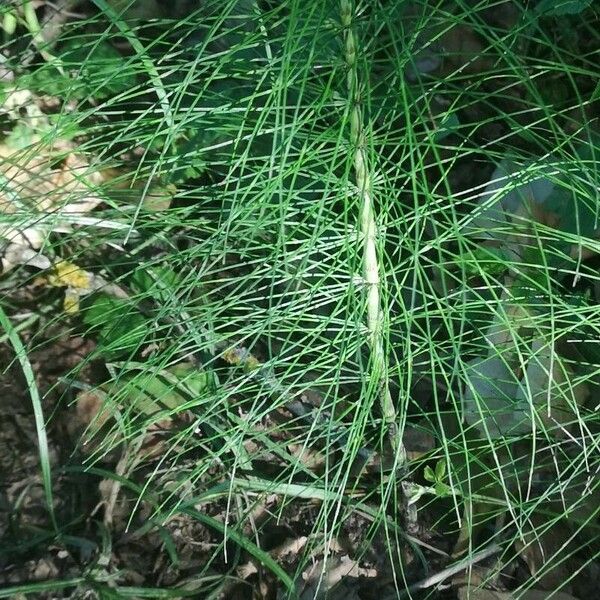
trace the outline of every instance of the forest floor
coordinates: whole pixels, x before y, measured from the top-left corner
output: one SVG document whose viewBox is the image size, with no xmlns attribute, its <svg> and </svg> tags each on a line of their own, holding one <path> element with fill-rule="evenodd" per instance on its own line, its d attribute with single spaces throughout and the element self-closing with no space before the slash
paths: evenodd
<svg viewBox="0 0 600 600">
<path fill-rule="evenodd" d="M 175 412 L 157 420 L 140 435 L 102 446 L 113 432 L 103 411 L 108 393 L 100 388 L 112 373 L 97 348 L 107 341 L 56 315 L 57 306 L 69 311 L 65 295 L 77 289 L 74 277 L 93 277 L 83 268 L 69 279 L 48 275 L 26 259 L 4 256 L 1 295 L 14 329 L 4 331 L 0 352 L 0 597 L 59 599 L 184 597 L 276 600 L 285 597 L 361 600 L 416 598 L 491 600 L 586 600 L 596 597 L 600 573 L 597 495 L 591 497 L 586 518 L 591 528 L 576 531 L 567 520 L 552 520 L 543 510 L 528 517 L 536 543 L 500 541 L 471 546 L 454 514 L 454 498 L 449 494 L 421 505 L 399 484 L 397 508 L 385 515 L 380 513 L 381 456 L 372 455 L 357 484 L 347 486 L 349 504 L 307 484 L 258 491 L 250 475 L 247 489 L 228 464 L 218 461 L 197 475 L 198 451 L 188 452 L 184 436 L 210 437 L 196 422 L 192 411 Z M 307 450 L 280 423 L 295 423 L 298 415 L 287 402 L 264 415 L 253 439 L 243 440 L 243 451 L 254 458 L 263 478 L 285 467 L 276 449 L 282 446 L 295 461 L 294 469 L 323 477 L 342 451 L 317 443 Z M 473 79 L 493 69 L 480 33 L 465 20 L 449 30 L 437 52 L 422 56 L 414 67 L 443 77 L 466 70 Z M 422 490 L 445 484 L 432 433 L 415 418 L 403 431 L 410 471 L 427 475 L 407 482 Z M 476 102 L 460 111 L 460 122 L 481 124 L 473 134 L 484 145 L 510 135 L 515 122 L 490 118 L 490 105 Z M 474 169 L 472 160 L 457 160 L 447 175 L 448 186 L 457 194 L 486 185 L 495 170 L 491 160 Z M 11 169 L 29 173 L 45 169 L 44 185 L 65 185 L 64 173 L 79 150 L 71 139 L 62 165 L 39 163 L 30 158 L 15 166 L 4 147 L 0 154 Z M 90 3 L 37 2 L 32 3 L 42 24 L 47 13 L 66 12 L 51 22 L 54 28 L 98 10 Z M 505 31 L 517 26 L 522 13 L 513 2 L 498 2 L 480 13 L 490 31 Z M 47 115 L 66 102 L 59 95 L 32 93 L 24 112 Z M 513 90 L 514 100 L 508 95 L 494 111 L 517 114 L 521 90 Z M 16 335 L 26 349 L 33 378 L 29 378 L 13 341 Z M 584 114 L 593 124 L 597 123 L 597 100 L 584 103 Z M 564 127 L 569 135 L 579 126 L 575 106 Z M 16 121 L 4 116 L 3 137 L 14 135 Z M 140 362 L 159 351 L 149 342 L 138 355 Z M 39 394 L 43 428 L 32 401 L 32 388 Z M 253 351 L 252 360 L 264 360 L 267 343 Z M 231 366 L 235 360 L 223 352 L 219 369 Z M 6 44 L 3 60 L 16 60 L 11 46 Z M 587 57 L 589 41 L 573 42 Z M 493 527 L 503 532 L 505 516 L 499 516 Z M 249 416 L 240 401 L 239 423 Z M 42 468 L 45 461 L 51 473 L 51 487 Z M 91 200 L 89 215 L 102 203 Z M 0 63 L 7 79 L 15 75 Z M 593 268 L 598 256 L 589 256 L 588 263 Z M 310 406 L 312 398 L 302 397 L 303 406 Z M 426 390 L 427 402 L 433 403 L 431 389 Z M 329 502 L 329 512 L 323 517 L 323 504 Z M 48 441 L 39 443 L 42 428 Z M 447 158 L 455 150 L 440 149 Z"/>
</svg>

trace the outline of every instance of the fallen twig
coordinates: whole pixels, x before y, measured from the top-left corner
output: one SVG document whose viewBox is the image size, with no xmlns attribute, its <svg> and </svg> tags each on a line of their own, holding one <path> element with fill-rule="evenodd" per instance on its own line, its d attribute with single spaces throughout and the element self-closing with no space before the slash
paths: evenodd
<svg viewBox="0 0 600 600">
<path fill-rule="evenodd" d="M 396 594 L 386 596 L 383 600 L 397 600 L 410 597 L 414 592 L 432 587 L 475 564 L 499 552 L 502 547 L 498 544 L 493 544 L 488 547 L 467 557 L 432 575 L 412 585 Z"/>
</svg>

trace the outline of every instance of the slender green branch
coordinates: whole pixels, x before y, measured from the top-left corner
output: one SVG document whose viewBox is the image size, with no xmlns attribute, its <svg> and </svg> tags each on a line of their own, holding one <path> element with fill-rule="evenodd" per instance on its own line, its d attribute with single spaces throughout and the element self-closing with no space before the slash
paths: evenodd
<svg viewBox="0 0 600 600">
<path fill-rule="evenodd" d="M 352 26 L 353 13 L 351 0 L 341 0 L 341 21 L 344 29 L 345 45 L 345 58 L 347 65 L 347 88 L 351 105 L 350 110 L 351 141 L 354 155 L 353 160 L 356 183 L 360 197 L 360 225 L 362 237 L 363 265 L 363 276 L 367 292 L 367 319 L 368 341 L 371 356 L 370 367 L 371 385 L 376 386 L 383 418 L 386 425 L 394 456 L 404 462 L 404 452 L 397 430 L 395 407 L 390 394 L 386 354 L 384 348 L 382 326 L 384 314 L 380 292 L 380 269 L 377 248 L 377 238 L 378 234 L 372 192 L 371 177 L 369 172 L 366 145 L 367 138 L 362 113 L 359 73 L 357 62 L 357 39 Z"/>
</svg>

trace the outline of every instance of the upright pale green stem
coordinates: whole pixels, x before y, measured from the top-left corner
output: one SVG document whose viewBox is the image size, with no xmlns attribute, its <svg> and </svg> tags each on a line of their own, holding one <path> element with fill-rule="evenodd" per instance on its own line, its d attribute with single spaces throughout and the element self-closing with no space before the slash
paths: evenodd
<svg viewBox="0 0 600 600">
<path fill-rule="evenodd" d="M 366 148 L 366 135 L 362 114 L 359 74 L 357 64 L 357 39 L 352 26 L 352 0 L 341 0 L 341 18 L 345 39 L 345 57 L 347 65 L 347 87 L 351 104 L 350 121 L 355 177 L 360 196 L 360 223 L 363 248 L 363 276 L 367 292 L 367 319 L 368 339 L 371 356 L 371 382 L 377 387 L 382 414 L 387 427 L 394 454 L 403 462 L 404 455 L 397 431 L 396 413 L 389 389 L 386 354 L 384 348 L 382 326 L 384 319 L 380 296 L 380 269 L 377 250 L 377 228 L 373 203 L 371 179 L 368 167 Z"/>
</svg>

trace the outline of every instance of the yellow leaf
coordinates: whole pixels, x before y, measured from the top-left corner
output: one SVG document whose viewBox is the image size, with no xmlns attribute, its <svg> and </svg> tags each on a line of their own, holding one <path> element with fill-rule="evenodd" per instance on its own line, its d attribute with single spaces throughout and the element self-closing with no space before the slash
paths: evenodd
<svg viewBox="0 0 600 600">
<path fill-rule="evenodd" d="M 92 279 L 89 273 L 86 272 L 76 265 L 67 261 L 59 261 L 54 265 L 53 272 L 50 273 L 47 278 L 49 285 L 56 287 L 68 287 L 77 290 L 89 290 L 92 283 Z"/>
<path fill-rule="evenodd" d="M 143 199 L 143 206 L 146 210 L 154 212 L 166 211 L 170 206 L 174 196 L 176 194 L 177 190 L 175 186 L 170 184 L 166 186 L 155 185 L 151 187 Z"/>
<path fill-rule="evenodd" d="M 79 303 L 80 297 L 78 293 L 71 288 L 67 288 L 63 302 L 63 307 L 64 311 L 68 314 L 77 314 L 79 311 Z"/>
</svg>

